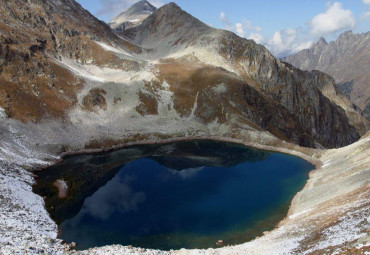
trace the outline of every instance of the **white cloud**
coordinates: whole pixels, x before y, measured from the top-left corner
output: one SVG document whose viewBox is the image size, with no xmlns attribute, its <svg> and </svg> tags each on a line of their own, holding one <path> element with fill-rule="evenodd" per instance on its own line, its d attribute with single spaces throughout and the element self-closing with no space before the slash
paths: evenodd
<svg viewBox="0 0 370 255">
<path fill-rule="evenodd" d="M 313 41 L 306 41 L 303 32 L 299 30 L 290 28 L 280 31 L 276 31 L 272 37 L 266 42 L 263 44 L 277 57 L 284 57 L 295 53 L 306 48 L 308 48 L 312 45 Z"/>
<path fill-rule="evenodd" d="M 220 20 L 225 26 L 225 28 L 229 30 L 232 29 L 232 24 L 230 20 L 229 20 L 224 12 L 221 12 L 220 15 Z"/>
<path fill-rule="evenodd" d="M 257 33 L 251 33 L 248 37 L 248 39 L 254 40 L 257 44 L 263 44 L 264 40 L 264 38 L 261 34 Z"/>
<path fill-rule="evenodd" d="M 134 177 L 127 175 L 122 179 L 117 175 L 104 186 L 97 191 L 94 195 L 86 199 L 82 212 L 78 215 L 88 214 L 97 219 L 107 220 L 112 214 L 116 212 L 125 213 L 135 211 L 138 209 L 139 205 L 145 202 L 146 198 L 145 193 L 141 192 L 136 192 L 131 189 L 130 184 L 134 181 Z M 116 194 L 116 196 L 112 196 L 112 194 Z"/>
<path fill-rule="evenodd" d="M 165 3 L 161 0 L 149 0 L 150 3 L 157 8 L 158 8 L 164 5 Z"/>
<path fill-rule="evenodd" d="M 364 20 L 370 20 L 370 11 L 368 11 L 366 12 L 361 15 L 361 19 Z"/>
<path fill-rule="evenodd" d="M 308 31 L 304 31 L 301 29 L 293 29 L 289 28 L 281 31 L 276 31 L 273 36 L 269 39 L 265 39 L 261 33 L 262 29 L 261 27 L 255 25 L 250 21 L 243 19 L 242 22 L 239 22 L 234 25 L 228 18 L 224 12 L 220 12 L 220 20 L 224 25 L 226 29 L 234 32 L 241 37 L 245 37 L 265 46 L 277 57 L 283 57 L 288 55 L 293 54 L 303 49 L 308 48 L 312 45 L 312 41 L 307 39 Z"/>
<path fill-rule="evenodd" d="M 246 28 L 247 29 L 254 32 L 261 32 L 263 29 L 262 28 L 258 26 L 254 26 L 252 22 L 245 19 L 243 19 L 243 24 Z"/>
<path fill-rule="evenodd" d="M 236 23 L 235 25 L 236 33 L 241 37 L 245 37 L 245 33 L 243 28 L 243 24 L 239 23 Z"/>
<path fill-rule="evenodd" d="M 190 168 L 184 169 L 180 171 L 175 170 L 171 169 L 168 169 L 171 174 L 180 176 L 181 178 L 185 180 L 185 179 L 189 179 L 194 177 L 201 171 L 206 167 L 199 167 L 197 168 Z"/>
<path fill-rule="evenodd" d="M 311 33 L 314 37 L 319 38 L 317 37 L 325 36 L 330 34 L 341 30 L 353 28 L 355 25 L 356 21 L 353 15 L 351 10 L 342 8 L 342 4 L 339 2 L 335 2 L 333 3 L 329 2 L 326 9 L 324 13 L 319 14 L 312 19 L 309 24 L 310 25 Z M 362 0 L 365 1 L 370 1 L 370 0 Z"/>
<path fill-rule="evenodd" d="M 362 0 L 364 4 L 370 5 L 370 0 Z"/>
<path fill-rule="evenodd" d="M 116 16 L 120 13 L 126 10 L 134 4 L 140 0 L 99 0 L 102 6 L 101 7 L 97 12 L 96 14 L 98 17 L 101 16 L 105 16 L 109 18 L 110 19 Z M 156 7 L 160 7 L 165 3 L 161 0 L 149 0 L 150 3 Z"/>
<path fill-rule="evenodd" d="M 224 24 L 224 28 L 231 31 L 235 32 L 238 36 L 243 37 L 247 37 L 245 36 L 249 33 L 258 33 L 262 31 L 262 28 L 258 26 L 253 25 L 253 23 L 252 22 L 245 19 L 242 20 L 242 22 L 239 22 L 234 25 L 233 24 L 228 18 L 224 12 L 221 12 L 220 15 L 220 21 Z"/>
</svg>

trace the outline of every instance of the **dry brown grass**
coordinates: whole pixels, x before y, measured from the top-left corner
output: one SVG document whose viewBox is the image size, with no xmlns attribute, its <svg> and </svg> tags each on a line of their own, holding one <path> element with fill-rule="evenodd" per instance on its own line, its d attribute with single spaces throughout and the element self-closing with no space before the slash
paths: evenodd
<svg viewBox="0 0 370 255">
<path fill-rule="evenodd" d="M 23 60 L 24 53 L 15 48 L 17 46 L 12 46 L 14 57 L 10 59 L 10 63 L 3 67 L 0 77 L 0 106 L 5 109 L 8 116 L 25 122 L 32 121 L 36 122 L 46 118 L 52 118 L 65 119 L 67 110 L 77 102 L 76 95 L 83 85 L 83 82 L 61 67 L 51 62 L 41 53 L 37 53 L 28 60 Z"/>
<path fill-rule="evenodd" d="M 157 100 L 154 95 L 144 93 L 140 91 L 139 94 L 139 98 L 141 102 L 136 108 L 136 111 L 143 116 L 148 115 L 157 115 L 158 113 L 158 104 Z"/>
</svg>

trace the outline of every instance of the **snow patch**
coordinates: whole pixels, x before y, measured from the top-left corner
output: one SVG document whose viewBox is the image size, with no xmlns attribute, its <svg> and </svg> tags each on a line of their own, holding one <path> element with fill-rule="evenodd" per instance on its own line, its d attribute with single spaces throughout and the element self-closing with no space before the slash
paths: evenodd
<svg viewBox="0 0 370 255">
<path fill-rule="evenodd" d="M 195 117 L 195 112 L 197 108 L 198 104 L 198 99 L 199 93 L 198 91 L 196 97 L 191 113 L 189 117 L 189 119 L 194 119 Z"/>
<path fill-rule="evenodd" d="M 7 116 L 4 109 L 0 107 L 0 119 L 4 119 L 8 117 Z"/>
<path fill-rule="evenodd" d="M 297 217 L 310 212 L 314 209 L 306 209 L 308 210 L 304 210 L 298 213 L 296 213 L 292 215 L 289 216 L 289 219 L 292 219 L 297 218 Z"/>
<path fill-rule="evenodd" d="M 136 23 L 134 22 L 139 22 L 141 20 L 137 19 L 132 19 L 134 20 L 130 20 L 127 22 Z M 150 11 L 150 13 L 151 13 L 151 12 Z"/>
<path fill-rule="evenodd" d="M 324 168 L 330 165 L 332 160 L 329 160 L 325 162 L 324 163 L 321 168 Z"/>
<path fill-rule="evenodd" d="M 126 55 L 130 57 L 132 57 L 132 55 L 126 51 L 120 48 L 116 48 L 108 45 L 102 42 L 94 41 L 104 49 L 108 51 L 109 51 L 120 54 Z"/>
<path fill-rule="evenodd" d="M 89 83 L 96 87 L 96 82 L 102 83 L 105 82 L 109 82 L 129 84 L 134 81 L 143 80 L 149 81 L 156 78 L 151 70 L 155 67 L 148 65 L 143 69 L 139 71 L 125 71 L 121 69 L 116 69 L 105 67 L 101 67 L 94 65 L 87 64 L 85 65 L 79 63 L 73 60 L 65 58 L 62 58 L 62 61 L 56 60 L 55 61 L 62 66 L 66 68 L 78 76 L 94 83 Z M 91 86 L 85 86 L 85 94 L 86 90 L 90 90 Z"/>
<path fill-rule="evenodd" d="M 231 66 L 229 62 L 221 56 L 220 55 L 217 51 L 212 49 L 212 47 L 207 48 L 200 45 L 196 45 L 198 46 L 188 47 L 169 54 L 165 57 L 170 58 L 181 58 L 185 56 L 195 56 L 202 62 L 208 65 L 221 67 L 233 73 L 238 73 L 238 71 L 232 66 Z M 162 54 L 165 55 L 164 50 L 162 50 Z"/>
<path fill-rule="evenodd" d="M 302 254 L 308 254 L 316 250 L 321 250 L 330 247 L 340 246 L 348 242 L 351 242 L 356 240 L 367 235 L 365 230 L 370 227 L 370 208 L 366 207 L 357 211 L 350 212 L 345 215 L 338 220 L 340 222 L 326 229 L 323 234 L 323 241 L 318 242 L 313 248 L 306 251 Z"/>
<path fill-rule="evenodd" d="M 62 61 L 55 59 L 59 64 L 65 67 L 78 76 L 89 80 L 101 82 L 104 82 L 104 79 L 97 77 L 84 68 L 84 66 L 83 65 L 79 65 L 77 62 L 70 59 L 64 58 L 62 58 Z"/>
</svg>

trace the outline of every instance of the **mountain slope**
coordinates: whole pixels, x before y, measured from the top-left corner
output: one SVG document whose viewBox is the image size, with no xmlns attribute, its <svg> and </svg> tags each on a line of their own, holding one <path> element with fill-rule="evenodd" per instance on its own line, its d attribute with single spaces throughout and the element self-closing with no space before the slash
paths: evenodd
<svg viewBox="0 0 370 255">
<path fill-rule="evenodd" d="M 286 61 L 304 70 L 319 70 L 327 73 L 333 76 L 342 92 L 351 99 L 351 101 L 357 105 L 363 110 L 365 115 L 370 119 L 370 73 L 367 71 L 370 70 L 370 32 L 362 34 L 354 34 L 350 30 L 341 34 L 337 40 L 329 43 L 323 42 L 322 39 L 309 49 L 303 50 L 295 54 L 284 59 Z"/>
<path fill-rule="evenodd" d="M 138 2 L 132 6 L 127 10 L 121 13 L 110 21 L 109 24 L 111 28 L 117 31 L 121 31 L 138 25 L 151 14 L 157 9 L 157 8 L 152 5 L 147 1 L 143 0 Z"/>
<path fill-rule="evenodd" d="M 303 72 L 277 60 L 262 46 L 241 38 L 230 32 L 211 28 L 182 10 L 174 2 L 157 10 L 139 25 L 121 32 L 123 39 L 71 0 L 35 1 L 31 4 L 21 5 L 21 0 L 2 3 L 1 8 L 4 31 L 2 35 L 2 76 L 0 105 L 8 117 L 24 121 L 41 122 L 47 120 L 61 120 L 79 130 L 92 130 L 82 135 L 81 142 L 88 146 L 95 140 L 115 140 L 118 144 L 122 138 L 135 134 L 149 136 L 179 125 L 181 132 L 189 133 L 189 129 L 205 128 L 225 132 L 235 129 L 266 131 L 283 140 L 310 147 L 338 147 L 354 142 L 364 130 L 364 124 L 354 109 L 336 99 L 337 91 L 331 91 L 334 99 L 328 99 L 324 91 L 335 86 L 330 77 L 318 72 Z"/>
<path fill-rule="evenodd" d="M 180 59 L 185 56 L 192 56 L 199 61 L 208 65 L 215 65 L 226 69 L 230 72 L 235 73 L 250 86 L 257 90 L 260 94 L 272 101 L 282 105 L 288 112 L 296 117 L 297 121 L 308 134 L 318 133 L 323 134 L 328 132 L 326 124 L 316 122 L 319 118 L 318 114 L 326 111 L 322 108 L 316 108 L 324 91 L 319 90 L 329 87 L 335 87 L 333 79 L 318 72 L 312 73 L 302 72 L 277 60 L 262 46 L 256 44 L 252 41 L 243 39 L 228 31 L 214 29 L 206 25 L 180 9 L 176 4 L 172 3 L 159 9 L 150 16 L 139 26 L 124 31 L 121 35 L 142 47 L 150 49 L 149 53 L 145 56 L 150 59 L 167 58 Z M 362 134 L 366 129 L 365 125 L 349 102 L 340 105 L 346 110 L 352 124 L 357 126 Z M 335 91 L 332 102 L 341 102 Z M 306 118 L 307 114 L 316 115 L 312 118 Z M 287 132 L 285 128 L 280 128 L 281 133 Z M 331 118 L 328 111 L 326 118 Z M 262 126 L 261 122 L 255 124 Z M 329 126 L 336 125 L 332 122 Z M 324 95 L 323 100 L 327 100 Z"/>
<path fill-rule="evenodd" d="M 89 63 L 99 66 L 118 66 L 124 69 L 137 68 L 139 64 L 129 59 L 120 58 L 111 53 L 107 53 L 97 42 L 114 45 L 119 48 L 136 51 L 138 48 L 116 36 L 107 25 L 94 17 L 74 1 L 62 1 L 58 0 L 48 1 L 39 0 L 28 3 L 18 0 L 13 1 L 2 1 L 0 7 L 0 25 L 1 29 L 0 38 L 0 106 L 4 109 L 7 116 L 24 121 L 39 121 L 44 118 L 66 118 L 66 110 L 71 109 L 77 102 L 77 93 L 83 88 L 85 81 L 64 65 L 61 65 L 61 60 L 67 58 L 80 63 Z"/>
</svg>

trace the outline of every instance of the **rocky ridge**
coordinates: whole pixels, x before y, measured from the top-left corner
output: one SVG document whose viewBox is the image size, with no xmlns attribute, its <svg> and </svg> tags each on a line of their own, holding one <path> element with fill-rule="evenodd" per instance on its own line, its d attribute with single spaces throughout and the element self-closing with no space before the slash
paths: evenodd
<svg viewBox="0 0 370 255">
<path fill-rule="evenodd" d="M 370 32 L 359 34 L 354 34 L 351 30 L 341 34 L 336 41 L 328 43 L 322 38 L 310 48 L 301 51 L 282 60 L 290 63 L 295 66 L 304 70 L 320 70 L 333 76 L 340 90 L 355 104 L 363 110 L 365 116 L 369 119 L 370 101 L 369 97 L 370 93 L 370 77 L 368 71 L 370 67 Z"/>
</svg>

